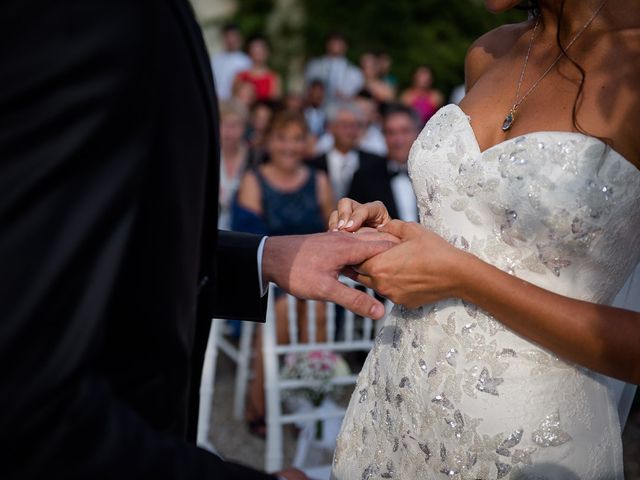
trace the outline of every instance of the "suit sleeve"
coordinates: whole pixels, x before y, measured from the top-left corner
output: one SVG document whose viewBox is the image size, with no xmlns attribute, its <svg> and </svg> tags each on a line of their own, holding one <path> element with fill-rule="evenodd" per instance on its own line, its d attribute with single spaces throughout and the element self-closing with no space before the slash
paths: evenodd
<svg viewBox="0 0 640 480">
<path fill-rule="evenodd" d="M 0 4 L 0 60 L 3 66 L 0 76 L 0 261 L 0 414 L 1 476 L 4 480 L 58 478 L 69 480 L 105 479 L 274 479 L 248 468 L 231 464 L 171 434 L 160 432 L 119 396 L 106 375 L 99 355 L 111 321 L 109 307 L 135 223 L 141 190 L 152 160 L 146 153 L 149 121 L 154 105 L 147 96 L 150 90 L 135 72 L 144 73 L 153 48 L 140 25 L 157 15 L 155 2 L 104 1 L 92 0 L 56 2 L 9 0 Z"/>
<path fill-rule="evenodd" d="M 219 231 L 216 253 L 214 278 L 212 284 L 213 293 L 209 296 L 214 300 L 210 306 L 211 316 L 215 318 L 235 319 L 261 322 L 265 321 L 267 301 L 267 295 L 263 296 L 260 287 L 257 251 L 263 236 L 236 232 Z"/>
</svg>

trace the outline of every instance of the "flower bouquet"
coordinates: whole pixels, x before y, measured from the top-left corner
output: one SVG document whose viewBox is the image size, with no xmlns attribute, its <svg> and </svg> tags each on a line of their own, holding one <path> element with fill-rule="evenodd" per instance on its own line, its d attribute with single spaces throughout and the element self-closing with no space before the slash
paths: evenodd
<svg viewBox="0 0 640 480">
<path fill-rule="evenodd" d="M 315 409 L 330 411 L 339 408 L 332 398 L 340 395 L 346 386 L 332 385 L 331 380 L 336 377 L 349 375 L 351 373 L 348 365 L 342 356 L 330 351 L 313 351 L 304 353 L 292 353 L 285 356 L 284 363 L 281 372 L 281 377 L 288 379 L 308 379 L 318 382 L 313 386 L 308 386 L 289 391 L 285 398 L 286 409 L 297 413 L 310 411 Z M 299 422 L 298 427 L 302 429 L 301 435 L 312 435 L 320 445 L 330 449 L 335 448 L 335 442 L 341 423 L 341 418 L 332 418 L 313 422 Z"/>
<path fill-rule="evenodd" d="M 319 383 L 313 386 L 304 387 L 290 392 L 288 396 L 305 396 L 315 407 L 319 406 L 326 397 L 336 393 L 340 387 L 331 384 L 331 380 L 335 377 L 349 375 L 350 370 L 346 362 L 341 355 L 330 351 L 313 351 L 302 353 L 290 353 L 285 356 L 284 363 L 281 373 L 281 377 L 287 379 L 304 379 L 313 380 Z"/>
</svg>

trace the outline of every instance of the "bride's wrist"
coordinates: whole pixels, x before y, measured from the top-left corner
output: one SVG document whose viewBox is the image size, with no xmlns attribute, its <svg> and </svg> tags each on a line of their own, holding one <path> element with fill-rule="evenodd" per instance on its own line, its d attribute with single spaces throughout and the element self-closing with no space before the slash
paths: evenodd
<svg viewBox="0 0 640 480">
<path fill-rule="evenodd" d="M 460 250 L 455 259 L 451 262 L 450 275 L 451 282 L 450 289 L 450 297 L 461 299 L 465 301 L 471 301 L 472 290 L 475 283 L 482 280 L 479 277 L 478 272 L 481 267 L 479 259 L 472 254 Z"/>
</svg>

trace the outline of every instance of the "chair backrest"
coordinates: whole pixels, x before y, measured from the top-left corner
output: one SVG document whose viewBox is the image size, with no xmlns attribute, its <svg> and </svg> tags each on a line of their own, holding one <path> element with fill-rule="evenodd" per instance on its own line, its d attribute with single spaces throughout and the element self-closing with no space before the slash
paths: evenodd
<svg viewBox="0 0 640 480">
<path fill-rule="evenodd" d="M 329 351 L 342 354 L 349 352 L 367 352 L 372 348 L 375 335 L 383 324 L 383 320 L 375 321 L 369 318 L 358 317 L 345 309 L 342 325 L 337 324 L 335 304 L 326 303 L 326 341 L 319 342 L 316 313 L 316 301 L 306 301 L 308 343 L 302 343 L 298 340 L 299 334 L 296 298 L 286 294 L 288 316 L 289 344 L 278 344 L 276 332 L 276 303 L 273 284 L 270 291 L 267 320 L 264 326 L 263 345 L 265 388 L 267 415 L 267 441 L 265 459 L 265 467 L 268 472 L 282 468 L 282 425 L 290 423 L 310 422 L 332 418 L 342 419 L 345 413 L 345 408 L 318 408 L 303 412 L 285 414 L 282 407 L 283 393 L 294 389 L 319 387 L 324 381 L 311 378 L 282 378 L 281 374 L 280 359 L 290 353 L 308 353 L 316 351 Z M 330 381 L 330 385 L 355 385 L 359 371 L 350 374 L 333 377 Z M 358 286 L 351 279 L 341 278 L 342 282 L 354 288 Z M 391 304 L 387 302 L 385 306 L 388 313 Z M 369 295 L 374 295 L 373 291 L 365 289 Z M 299 467 L 303 465 L 293 465 Z"/>
</svg>

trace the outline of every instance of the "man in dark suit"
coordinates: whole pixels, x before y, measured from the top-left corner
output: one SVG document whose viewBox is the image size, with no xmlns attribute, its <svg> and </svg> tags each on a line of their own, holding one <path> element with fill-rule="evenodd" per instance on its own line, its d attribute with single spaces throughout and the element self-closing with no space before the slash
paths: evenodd
<svg viewBox="0 0 640 480">
<path fill-rule="evenodd" d="M 388 104 L 384 110 L 382 117 L 382 128 L 388 152 L 386 161 L 389 179 L 389 190 L 393 199 L 396 214 L 394 218 L 398 218 L 404 221 L 418 221 L 418 215 L 417 200 L 408 173 L 407 164 L 410 151 L 414 142 L 418 135 L 420 127 L 420 119 L 414 110 L 402 104 Z"/>
<path fill-rule="evenodd" d="M 363 112 L 353 102 L 341 102 L 329 106 L 327 114 L 329 130 L 333 136 L 333 146 L 328 152 L 309 161 L 309 165 L 328 173 L 337 200 L 344 197 L 348 197 L 362 203 L 380 200 L 385 204 L 392 218 L 397 218 L 397 211 L 390 185 L 390 179 L 386 159 L 377 155 L 358 149 L 357 145 L 364 121 Z"/>
<path fill-rule="evenodd" d="M 391 104 L 385 108 L 382 117 L 382 130 L 387 148 L 387 158 L 372 158 L 365 162 L 361 162 L 361 166 L 354 174 L 347 196 L 361 203 L 372 202 L 379 200 L 386 206 L 391 217 L 410 222 L 418 221 L 418 207 L 415 194 L 407 170 L 407 162 L 412 145 L 418 135 L 420 120 L 411 108 L 398 104 Z"/>
<path fill-rule="evenodd" d="M 6 0 L 0 4 L 0 279 L 0 474 L 3 479 L 232 479 L 258 479 L 274 477 L 223 461 L 186 440 L 195 437 L 198 383 L 211 316 L 263 321 L 264 305 L 260 283 L 274 281 L 298 296 L 333 300 L 379 318 L 381 306 L 375 300 L 338 284 L 335 278 L 342 265 L 358 263 L 389 246 L 382 241 L 364 242 L 345 234 L 268 238 L 216 233 L 218 165 L 217 109 L 209 63 L 200 32 L 187 0 Z M 284 478 L 301 478 L 297 472 L 283 472 Z"/>
</svg>

